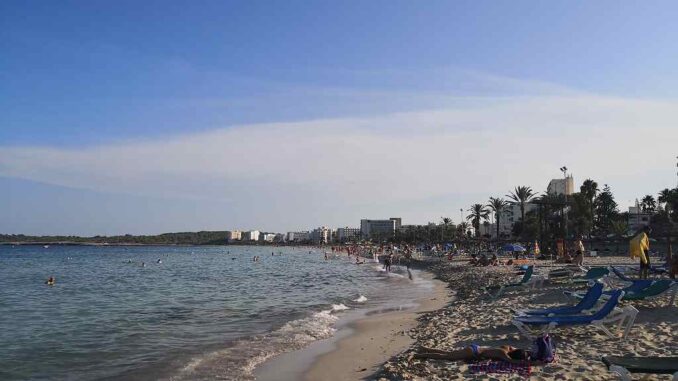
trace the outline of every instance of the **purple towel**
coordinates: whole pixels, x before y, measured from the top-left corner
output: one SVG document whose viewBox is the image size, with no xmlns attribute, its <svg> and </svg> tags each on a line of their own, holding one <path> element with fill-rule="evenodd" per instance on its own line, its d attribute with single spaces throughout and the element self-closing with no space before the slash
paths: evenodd
<svg viewBox="0 0 678 381">
<path fill-rule="evenodd" d="M 516 373 L 523 377 L 529 377 L 531 373 L 531 366 L 529 362 L 525 361 L 517 363 L 513 363 L 504 361 L 499 361 L 487 360 L 485 361 L 477 362 L 469 366 L 471 373 L 482 374 L 496 373 L 507 374 Z"/>
</svg>

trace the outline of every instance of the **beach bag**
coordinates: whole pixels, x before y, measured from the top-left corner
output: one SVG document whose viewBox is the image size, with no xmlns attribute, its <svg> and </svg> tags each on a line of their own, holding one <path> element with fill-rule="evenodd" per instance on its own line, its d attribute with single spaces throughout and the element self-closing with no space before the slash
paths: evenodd
<svg viewBox="0 0 678 381">
<path fill-rule="evenodd" d="M 553 362 L 556 358 L 556 348 L 554 343 L 551 337 L 547 334 L 542 334 L 544 335 L 538 337 L 534 340 L 532 349 L 531 354 L 531 359 L 537 361 L 548 363 Z"/>
</svg>

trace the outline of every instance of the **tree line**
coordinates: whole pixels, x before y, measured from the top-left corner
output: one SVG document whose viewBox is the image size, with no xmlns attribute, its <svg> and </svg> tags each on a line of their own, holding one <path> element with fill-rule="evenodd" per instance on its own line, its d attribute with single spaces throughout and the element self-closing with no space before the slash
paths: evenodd
<svg viewBox="0 0 678 381">
<path fill-rule="evenodd" d="M 158 245 L 201 245 L 224 244 L 228 243 L 226 231 L 200 231 L 198 232 L 185 232 L 167 233 L 156 235 L 138 235 L 96 236 L 90 237 L 68 236 L 32 236 L 20 234 L 14 235 L 0 234 L 0 243 L 53 243 L 94 244 L 135 244 Z"/>
</svg>

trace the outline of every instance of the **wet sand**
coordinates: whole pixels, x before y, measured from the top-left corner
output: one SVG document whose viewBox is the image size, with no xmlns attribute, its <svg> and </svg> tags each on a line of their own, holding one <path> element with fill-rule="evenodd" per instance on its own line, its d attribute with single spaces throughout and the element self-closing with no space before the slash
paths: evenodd
<svg viewBox="0 0 678 381">
<path fill-rule="evenodd" d="M 331 381 L 341 381 L 368 378 L 378 371 L 382 364 L 411 345 L 414 341 L 408 333 L 417 326 L 417 318 L 421 312 L 436 310 L 443 307 L 449 300 L 449 294 L 445 283 L 438 281 L 434 281 L 434 288 L 429 295 L 417 301 L 418 306 L 414 309 L 373 315 L 354 323 L 350 326 L 353 331 L 351 335 L 338 341 L 335 350 L 320 356 L 306 373 L 304 379 L 308 381 L 322 380 Z"/>
</svg>

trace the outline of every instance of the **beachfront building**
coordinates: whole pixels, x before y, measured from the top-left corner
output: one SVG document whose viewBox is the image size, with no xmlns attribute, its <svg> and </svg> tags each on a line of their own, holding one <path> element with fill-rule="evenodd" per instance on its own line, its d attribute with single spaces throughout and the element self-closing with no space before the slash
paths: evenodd
<svg viewBox="0 0 678 381">
<path fill-rule="evenodd" d="M 396 230 L 400 228 L 402 223 L 401 218 L 392 218 L 385 220 L 380 220 L 362 219 L 360 227 L 361 235 L 367 238 L 390 238 L 394 236 Z"/>
<path fill-rule="evenodd" d="M 483 221 L 479 226 L 479 233 L 481 237 L 489 237 L 496 236 L 496 224 L 490 223 L 487 221 Z"/>
<path fill-rule="evenodd" d="M 305 242 L 310 241 L 310 232 L 308 231 L 300 231 L 296 232 L 288 232 L 287 235 L 287 242 Z"/>
<path fill-rule="evenodd" d="M 275 242 L 279 242 L 280 243 L 285 242 L 285 234 L 280 233 L 276 233 L 273 241 Z"/>
<path fill-rule="evenodd" d="M 263 233 L 259 235 L 259 240 L 263 242 L 267 242 L 272 243 L 274 240 L 276 236 L 276 234 L 274 233 Z"/>
<path fill-rule="evenodd" d="M 240 241 L 241 239 L 242 232 L 236 230 L 234 231 L 226 231 L 226 238 L 229 243 L 237 241 Z"/>
<path fill-rule="evenodd" d="M 647 212 L 643 212 L 640 206 L 630 206 L 628 209 L 628 230 L 630 234 L 634 234 L 642 228 L 650 225 L 652 214 Z"/>
<path fill-rule="evenodd" d="M 260 232 L 256 230 L 252 230 L 250 231 L 242 232 L 241 235 L 241 240 L 244 241 L 258 241 L 259 239 Z"/>
<path fill-rule="evenodd" d="M 358 228 L 343 227 L 337 229 L 337 241 L 341 242 L 354 241 L 358 240 L 360 237 L 361 230 Z"/>
<path fill-rule="evenodd" d="M 328 228 L 329 227 L 322 226 L 311 231 L 310 235 L 310 239 L 313 243 L 318 244 L 326 244 L 332 242 L 333 237 L 333 233 L 332 229 Z"/>
<path fill-rule="evenodd" d="M 500 238 L 507 238 L 512 236 L 515 223 L 519 221 L 521 217 L 520 204 L 510 204 L 502 209 L 500 216 L 499 227 Z M 536 204 L 530 203 L 525 204 L 525 212 L 526 214 L 530 212 L 537 211 L 538 207 Z M 489 235 L 493 238 L 496 238 L 497 233 L 496 228 L 496 223 L 492 223 L 492 231 Z M 495 222 L 494 215 L 491 221 Z"/>
<path fill-rule="evenodd" d="M 550 181 L 547 187 L 547 193 L 551 195 L 560 195 L 571 196 L 574 192 L 574 181 L 572 175 L 568 175 L 568 176 L 562 179 L 554 179 Z"/>
</svg>

